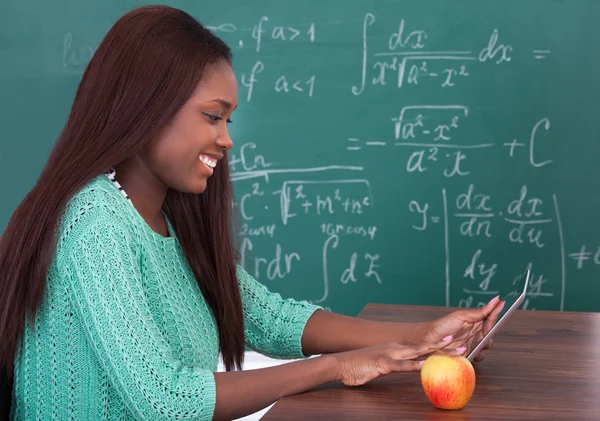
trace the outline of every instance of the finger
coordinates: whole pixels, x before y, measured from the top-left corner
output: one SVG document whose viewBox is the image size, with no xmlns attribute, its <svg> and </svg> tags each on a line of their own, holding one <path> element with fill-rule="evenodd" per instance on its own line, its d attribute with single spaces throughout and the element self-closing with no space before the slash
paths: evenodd
<svg viewBox="0 0 600 421">
<path fill-rule="evenodd" d="M 507 301 L 502 301 L 502 302 L 495 306 L 492 311 L 486 319 L 485 319 L 483 327 L 483 333 L 486 334 L 490 331 L 495 324 L 498 318 L 499 314 L 502 310 L 506 302 Z"/>
<path fill-rule="evenodd" d="M 467 348 L 465 347 L 460 347 L 458 348 L 450 349 L 444 352 L 448 355 L 458 356 L 465 355 Z"/>
<path fill-rule="evenodd" d="M 459 318 L 467 322 L 471 323 L 475 323 L 480 322 L 487 319 L 497 307 L 499 304 L 500 296 L 498 295 L 492 298 L 484 307 L 465 310 L 458 310 L 456 313 Z M 501 311 L 498 310 L 495 317 Z"/>
<path fill-rule="evenodd" d="M 445 349 L 451 344 L 452 340 L 452 335 L 450 335 L 437 342 L 431 343 L 422 344 L 417 346 L 411 347 L 405 347 L 396 349 L 392 349 L 392 358 L 401 360 L 406 359 L 413 359 L 417 358 L 421 356 L 428 355 L 439 350 Z"/>
<path fill-rule="evenodd" d="M 445 349 L 451 345 L 453 339 L 453 335 L 445 336 L 442 340 L 432 343 L 424 344 L 414 347 L 414 351 L 416 352 L 417 356 L 419 356 L 439 350 Z"/>
<path fill-rule="evenodd" d="M 442 351 L 444 355 L 451 356 L 466 356 L 467 347 L 461 347 L 457 348 L 449 348 L 445 349 Z M 438 354 L 439 356 L 439 350 L 433 350 L 432 352 L 425 354 L 421 355 L 417 358 L 420 360 L 425 360 L 431 356 L 434 355 Z"/>
<path fill-rule="evenodd" d="M 494 310 L 496 310 L 499 300 L 499 296 L 496 296 L 487 304 L 481 308 L 475 309 L 464 310 L 462 315 L 464 319 L 468 321 L 473 323 L 485 320 L 489 316 L 491 315 Z M 499 309 L 496 313 L 496 318 L 499 311 Z"/>
<path fill-rule="evenodd" d="M 483 350 L 487 350 L 492 348 L 493 344 L 493 339 L 490 339 L 486 345 L 484 346 Z"/>
<path fill-rule="evenodd" d="M 481 362 L 484 358 L 484 352 L 479 352 L 473 359 L 474 362 Z"/>
<path fill-rule="evenodd" d="M 396 372 L 405 371 L 419 371 L 422 366 L 424 361 L 410 360 L 400 360 L 390 359 L 388 362 L 390 369 Z"/>
</svg>

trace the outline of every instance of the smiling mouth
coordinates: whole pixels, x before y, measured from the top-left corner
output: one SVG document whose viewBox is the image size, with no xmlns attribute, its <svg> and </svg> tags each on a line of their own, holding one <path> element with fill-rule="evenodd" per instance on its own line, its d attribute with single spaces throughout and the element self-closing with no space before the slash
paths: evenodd
<svg viewBox="0 0 600 421">
<path fill-rule="evenodd" d="M 210 168 L 213 169 L 215 168 L 217 164 L 217 160 L 213 158 L 203 154 L 200 154 L 199 157 L 200 161 Z"/>
</svg>

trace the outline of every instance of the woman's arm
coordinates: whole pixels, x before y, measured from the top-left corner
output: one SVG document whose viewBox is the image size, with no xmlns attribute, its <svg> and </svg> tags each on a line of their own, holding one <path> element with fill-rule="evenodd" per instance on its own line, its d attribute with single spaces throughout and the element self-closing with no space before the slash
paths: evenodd
<svg viewBox="0 0 600 421">
<path fill-rule="evenodd" d="M 267 368 L 237 372 L 225 372 L 215 373 L 216 385 L 216 406 L 213 420 L 229 420 L 239 418 L 258 411 L 272 404 L 282 397 L 307 391 L 323 384 L 337 380 L 339 371 L 337 361 L 332 356 L 321 356 L 287 363 Z"/>
<path fill-rule="evenodd" d="M 357 349 L 392 341 L 404 345 L 411 346 L 420 344 L 429 327 L 429 322 L 415 323 L 402 323 L 374 321 L 347 316 L 325 311 L 316 311 L 308 321 L 302 337 L 302 346 L 304 353 L 308 355 L 333 353 Z"/>
<path fill-rule="evenodd" d="M 300 358 L 304 356 L 353 350 L 392 341 L 404 345 L 416 345 L 422 343 L 421 339 L 431 323 L 398 323 L 371 321 L 328 312 L 321 307 L 302 301 L 281 298 L 280 294 L 271 292 L 262 284 L 257 281 L 242 268 L 238 266 L 237 275 L 239 279 L 244 311 L 246 331 L 246 339 L 251 347 L 261 353 L 276 358 Z"/>
<path fill-rule="evenodd" d="M 238 265 L 237 274 L 243 306 L 245 333 L 246 342 L 250 347 L 260 353 L 273 358 L 291 359 L 296 358 L 302 358 L 309 354 L 303 351 L 302 336 L 308 320 L 313 317 L 314 312 L 323 308 L 304 301 L 300 301 L 292 299 L 284 299 L 280 294 L 269 291 L 265 286 L 256 280 Z"/>
<path fill-rule="evenodd" d="M 331 355 L 324 355 L 265 369 L 236 372 L 215 373 L 204 367 L 186 365 L 172 355 L 171 349 L 148 307 L 134 242 L 124 221 L 110 209 L 91 207 L 73 226 L 71 234 L 61 245 L 57 265 L 62 276 L 56 286 L 67 290 L 77 318 L 83 323 L 90 348 L 105 372 L 108 380 L 136 419 L 153 421 L 181 419 L 194 420 L 230 419 L 246 415 L 268 406 L 280 397 L 305 391 L 332 381 L 340 381 L 350 385 L 361 384 L 382 374 L 419 369 L 417 357 L 433 350 L 430 346 L 414 349 L 392 345 Z M 302 355 L 302 332 L 317 307 L 291 300 L 283 300 L 246 278 L 243 283 L 248 316 L 255 343 L 266 346 L 274 355 Z M 444 344 L 433 344 L 438 348 Z"/>
<path fill-rule="evenodd" d="M 281 397 L 302 392 L 331 381 L 339 381 L 348 386 L 360 386 L 380 376 L 395 372 L 419 371 L 424 358 L 437 350 L 444 349 L 448 355 L 462 355 L 466 348 L 449 349 L 450 338 L 434 343 L 426 343 L 411 347 L 402 346 L 396 343 L 386 343 L 347 352 L 321 355 L 317 357 L 280 365 L 271 368 L 242 372 L 220 373 L 216 375 L 217 393 L 217 401 L 214 420 L 237 418 L 265 407 Z"/>
<path fill-rule="evenodd" d="M 366 347 L 391 341 L 407 346 L 413 346 L 453 336 L 453 346 L 465 347 L 470 351 L 492 327 L 496 321 L 504 303 L 496 296 L 484 307 L 456 310 L 442 317 L 430 321 L 414 323 L 402 323 L 373 321 L 350 317 L 323 311 L 317 311 L 307 322 L 302 339 L 302 347 L 305 353 L 312 354 L 321 354 L 341 352 Z M 483 350 L 474 361 L 481 361 L 483 357 Z M 492 348 L 490 341 L 484 349 Z"/>
<path fill-rule="evenodd" d="M 127 228 L 109 211 L 98 215 L 99 209 L 88 209 L 84 223 L 79 221 L 76 231 L 61 249 L 59 261 L 62 288 L 68 291 L 70 300 L 78 317 L 85 326 L 88 340 L 97 360 L 101 363 L 107 377 L 136 419 L 153 421 L 181 419 L 194 420 L 230 419 L 250 414 L 267 406 L 283 396 L 304 391 L 339 378 L 340 365 L 335 356 L 322 356 L 265 369 L 237 372 L 215 373 L 206 368 L 186 365 L 172 356 L 170 348 L 149 310 L 135 253 Z M 289 321 L 300 331 L 302 321 L 292 317 Z M 299 332 L 296 346 L 291 347 L 301 353 Z"/>
</svg>

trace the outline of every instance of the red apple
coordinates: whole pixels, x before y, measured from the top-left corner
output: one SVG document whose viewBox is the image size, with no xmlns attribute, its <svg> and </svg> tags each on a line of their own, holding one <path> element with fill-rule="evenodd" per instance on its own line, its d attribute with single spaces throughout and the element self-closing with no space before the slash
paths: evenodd
<svg viewBox="0 0 600 421">
<path fill-rule="evenodd" d="M 425 361 L 420 371 L 421 383 L 425 394 L 434 406 L 441 409 L 449 409 L 454 410 L 463 408 L 470 400 L 475 388 L 476 379 L 474 369 L 470 361 L 466 358 L 462 356 L 451 356 L 440 353 L 429 356 Z"/>
</svg>

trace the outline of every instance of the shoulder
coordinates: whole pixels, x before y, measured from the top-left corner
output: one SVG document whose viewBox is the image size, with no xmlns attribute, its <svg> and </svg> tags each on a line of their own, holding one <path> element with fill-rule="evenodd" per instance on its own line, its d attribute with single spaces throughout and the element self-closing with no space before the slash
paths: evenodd
<svg viewBox="0 0 600 421">
<path fill-rule="evenodd" d="M 240 263 L 236 262 L 236 276 L 241 286 L 249 284 L 255 285 L 259 285 L 264 288 L 264 285 L 260 284 L 255 278 L 246 271 Z"/>
<path fill-rule="evenodd" d="M 135 220 L 131 214 L 133 208 L 121 193 L 103 173 L 93 179 L 71 197 L 67 203 L 61 217 L 57 239 L 57 248 L 63 248 L 75 241 L 91 229 L 108 230 L 113 229 L 132 230 Z"/>
</svg>

